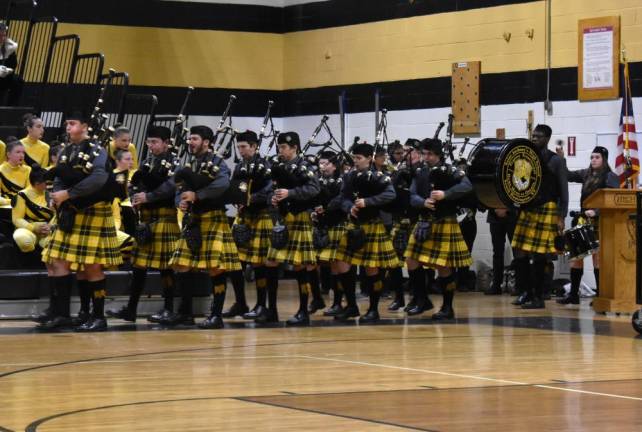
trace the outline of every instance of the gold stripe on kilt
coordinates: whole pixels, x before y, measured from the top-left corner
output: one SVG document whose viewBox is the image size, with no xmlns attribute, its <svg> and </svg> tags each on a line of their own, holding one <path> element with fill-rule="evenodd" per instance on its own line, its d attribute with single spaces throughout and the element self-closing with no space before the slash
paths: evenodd
<svg viewBox="0 0 642 432">
<path fill-rule="evenodd" d="M 335 227 L 328 228 L 329 243 L 327 247 L 319 251 L 318 256 L 318 260 L 325 262 L 330 262 L 335 260 L 336 255 L 341 239 L 345 233 L 345 224 L 340 225 Z"/>
<path fill-rule="evenodd" d="M 553 254 L 557 253 L 554 244 L 554 240 L 557 233 L 557 205 L 553 202 L 549 202 L 541 206 L 534 208 L 521 210 L 518 217 L 512 241 L 512 248 L 528 252 L 542 254 Z"/>
<path fill-rule="evenodd" d="M 244 214 L 242 220 L 252 231 L 252 239 L 247 247 L 238 247 L 238 252 L 240 261 L 258 265 L 265 263 L 269 251 L 273 224 L 271 217 L 267 209 L 265 209 L 255 214 L 251 213 Z M 235 225 L 241 223 L 238 216 L 234 222 Z"/>
<path fill-rule="evenodd" d="M 224 211 L 220 210 L 214 210 L 195 216 L 199 223 L 202 237 L 202 244 L 199 253 L 195 255 L 192 254 L 188 247 L 185 239 L 181 237 L 177 243 L 177 248 L 170 261 L 170 266 L 182 266 L 201 270 L 219 269 L 227 271 L 241 270 L 241 265 L 238 256 L 238 250 L 233 240 L 230 227 Z"/>
<path fill-rule="evenodd" d="M 270 247 L 268 254 L 268 260 L 294 265 L 312 265 L 316 264 L 316 253 L 313 246 L 312 224 L 309 212 L 303 211 L 295 215 L 288 213 L 285 218 L 284 224 L 287 228 L 288 232 L 288 241 L 286 246 L 282 249 L 278 250 Z"/>
<path fill-rule="evenodd" d="M 413 259 L 428 267 L 433 267 L 438 266 L 442 267 L 457 268 L 467 267 L 472 265 L 472 259 L 470 253 L 461 233 L 460 227 L 455 217 L 451 216 L 443 219 L 432 224 L 432 230 L 428 239 L 421 243 L 417 242 L 414 235 L 415 227 L 411 230 L 405 256 L 407 258 Z"/>
<path fill-rule="evenodd" d="M 151 223 L 152 239 L 149 243 L 142 245 L 137 244 L 132 253 L 132 262 L 136 267 L 163 270 L 171 268 L 169 263 L 176 249 L 180 234 L 180 230 L 177 219 L 177 211 L 173 208 L 156 208 L 154 209 L 143 209 L 141 212 L 141 220 L 146 223 Z"/>
<path fill-rule="evenodd" d="M 350 225 L 346 228 L 346 232 L 341 239 L 335 257 L 336 261 L 342 261 L 352 265 L 359 265 L 367 267 L 386 268 L 395 268 L 400 266 L 401 264 L 394 249 L 390 235 L 386 230 L 383 224 L 379 219 L 371 222 L 360 224 L 366 235 L 366 240 L 364 246 L 358 251 L 352 251 L 348 249 L 348 239 L 347 230 L 351 228 Z"/>
<path fill-rule="evenodd" d="M 101 202 L 83 210 L 79 210 L 76 215 L 71 233 L 65 233 L 59 229 L 55 229 L 47 246 L 43 251 L 43 261 L 48 263 L 56 259 L 80 265 L 76 268 L 82 271 L 82 264 L 100 264 L 106 266 L 114 266 L 122 263 L 122 257 L 120 253 L 112 211 L 111 204 Z"/>
</svg>

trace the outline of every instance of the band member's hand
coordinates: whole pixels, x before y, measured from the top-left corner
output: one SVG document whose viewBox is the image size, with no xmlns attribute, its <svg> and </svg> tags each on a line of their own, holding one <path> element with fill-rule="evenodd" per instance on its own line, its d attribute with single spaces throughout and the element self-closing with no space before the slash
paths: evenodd
<svg viewBox="0 0 642 432">
<path fill-rule="evenodd" d="M 274 194 L 274 197 L 276 197 L 277 202 L 283 200 L 287 198 L 289 194 L 289 191 L 286 189 L 277 189 Z"/>
<path fill-rule="evenodd" d="M 144 192 L 140 192 L 135 194 L 131 197 L 132 205 L 136 206 L 143 204 L 147 202 L 146 193 Z"/>
<path fill-rule="evenodd" d="M 186 191 L 181 193 L 181 201 L 194 202 L 196 201 L 196 193 L 192 191 Z"/>
<path fill-rule="evenodd" d="M 360 198 L 356 200 L 355 201 L 354 206 L 357 208 L 365 208 L 366 206 L 366 204 L 365 199 L 361 198 Z"/>
<path fill-rule="evenodd" d="M 190 201 L 182 200 L 181 200 L 179 204 L 179 209 L 182 211 L 188 211 L 189 208 L 191 203 Z"/>
<path fill-rule="evenodd" d="M 444 199 L 445 197 L 445 192 L 440 190 L 435 190 L 431 192 L 430 198 L 436 201 L 439 201 Z"/>
<path fill-rule="evenodd" d="M 273 195 L 271 199 L 271 202 L 272 206 L 276 207 L 278 204 L 278 200 L 276 196 L 277 195 Z"/>
<path fill-rule="evenodd" d="M 350 211 L 350 213 L 354 218 L 358 217 L 358 213 L 359 209 L 355 206 L 353 206 Z"/>
<path fill-rule="evenodd" d="M 564 151 L 563 146 L 559 145 L 556 145 L 556 151 L 557 155 L 564 159 L 565 155 Z"/>
<path fill-rule="evenodd" d="M 39 235 L 45 236 L 49 234 L 50 230 L 50 228 L 48 224 L 43 224 L 36 227 L 36 234 Z"/>
<path fill-rule="evenodd" d="M 564 217 L 558 216 L 557 224 L 559 232 L 563 232 L 565 227 L 565 224 Z"/>
<path fill-rule="evenodd" d="M 67 190 L 63 190 L 55 192 L 54 192 L 50 195 L 53 201 L 56 206 L 59 206 L 64 202 L 69 199 L 69 195 Z"/>
<path fill-rule="evenodd" d="M 595 210 L 591 209 L 585 211 L 585 215 L 590 218 L 594 218 L 596 215 L 596 214 Z"/>
<path fill-rule="evenodd" d="M 425 200 L 424 205 L 425 207 L 429 209 L 434 210 L 435 208 L 436 201 L 434 200 L 435 199 L 429 198 Z"/>
<path fill-rule="evenodd" d="M 324 213 L 325 211 L 323 207 L 321 206 L 317 206 L 316 208 L 315 206 L 314 212 L 315 210 L 316 214 L 320 214 L 319 215 Z"/>
<path fill-rule="evenodd" d="M 506 209 L 494 209 L 494 211 L 497 217 L 502 218 L 506 217 L 508 214 L 508 210 Z"/>
</svg>

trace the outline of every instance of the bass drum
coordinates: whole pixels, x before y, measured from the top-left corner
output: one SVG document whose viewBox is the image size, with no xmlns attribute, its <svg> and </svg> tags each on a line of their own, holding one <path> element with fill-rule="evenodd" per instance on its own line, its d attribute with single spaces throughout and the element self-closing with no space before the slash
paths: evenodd
<svg viewBox="0 0 642 432">
<path fill-rule="evenodd" d="M 543 162 L 539 153 L 533 143 L 526 139 L 501 140 L 497 139 L 484 139 L 478 142 L 470 154 L 467 175 L 473 186 L 479 200 L 486 208 L 516 208 L 527 207 L 537 198 L 542 181 Z"/>
</svg>

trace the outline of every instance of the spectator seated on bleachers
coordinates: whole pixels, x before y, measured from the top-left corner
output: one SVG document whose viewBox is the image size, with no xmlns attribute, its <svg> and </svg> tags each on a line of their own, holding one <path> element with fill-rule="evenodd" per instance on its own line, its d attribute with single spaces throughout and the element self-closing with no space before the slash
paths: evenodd
<svg viewBox="0 0 642 432">
<path fill-rule="evenodd" d="M 0 22 L 0 105 L 5 105 L 14 106 L 19 105 L 20 98 L 24 83 L 21 77 L 16 74 L 17 62 L 17 52 L 18 44 L 7 37 L 8 28 L 5 23 Z"/>
</svg>

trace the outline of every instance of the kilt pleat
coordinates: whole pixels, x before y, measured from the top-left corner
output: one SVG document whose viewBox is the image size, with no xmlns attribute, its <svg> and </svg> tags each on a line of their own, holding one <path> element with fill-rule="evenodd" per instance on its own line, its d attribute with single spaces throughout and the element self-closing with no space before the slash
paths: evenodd
<svg viewBox="0 0 642 432">
<path fill-rule="evenodd" d="M 329 242 L 328 246 L 319 251 L 317 257 L 319 261 L 328 262 L 334 261 L 336 259 L 336 255 L 341 239 L 344 235 L 345 231 L 345 224 L 341 224 L 341 225 L 329 228 L 328 231 Z"/>
<path fill-rule="evenodd" d="M 252 231 L 252 238 L 249 244 L 245 247 L 238 247 L 238 252 L 240 261 L 257 265 L 264 264 L 268 255 L 273 224 L 271 216 L 267 210 L 263 210 L 254 214 L 250 213 L 243 215 L 242 220 L 237 217 L 233 224 L 245 223 Z"/>
<path fill-rule="evenodd" d="M 400 266 L 401 264 L 394 249 L 390 235 L 386 230 L 380 219 L 366 223 L 359 224 L 366 234 L 366 240 L 364 245 L 359 251 L 352 251 L 348 249 L 348 238 L 347 231 L 351 226 L 345 228 L 345 233 L 341 238 L 335 257 L 336 261 L 342 261 L 352 265 L 358 265 L 366 267 L 387 268 L 395 268 Z"/>
<path fill-rule="evenodd" d="M 427 240 L 421 243 L 416 241 L 414 234 L 415 228 L 411 230 L 405 256 L 407 258 L 413 259 L 428 267 L 438 266 L 443 267 L 456 268 L 469 267 L 472 263 L 472 259 L 470 253 L 461 233 L 460 227 L 455 217 L 451 216 L 435 222 L 433 222 L 431 232 Z"/>
<path fill-rule="evenodd" d="M 512 247 L 526 252 L 542 254 L 553 254 L 557 253 L 554 242 L 558 230 L 557 225 L 557 205 L 553 202 L 549 202 L 541 206 L 534 208 L 521 210 L 519 213 L 512 241 Z"/>
<path fill-rule="evenodd" d="M 233 240 L 230 227 L 224 211 L 220 210 L 213 210 L 193 217 L 199 222 L 202 239 L 202 243 L 201 248 L 198 254 L 193 254 L 188 247 L 185 239 L 181 236 L 178 241 L 176 249 L 170 261 L 170 266 L 184 266 L 193 269 L 199 269 L 203 270 L 218 269 L 229 271 L 241 270 L 241 266 L 237 248 Z"/>
<path fill-rule="evenodd" d="M 288 232 L 288 241 L 286 245 L 283 249 L 275 249 L 270 247 L 268 253 L 268 260 L 294 265 L 312 265 L 316 264 L 316 252 L 313 245 L 313 229 L 310 214 L 304 211 L 295 215 L 288 213 L 285 217 L 284 224 L 287 228 Z"/>
<path fill-rule="evenodd" d="M 176 208 L 157 208 L 147 209 L 143 208 L 141 211 L 141 221 L 147 223 L 151 223 L 152 241 L 146 244 L 140 245 L 137 244 L 132 253 L 132 259 L 133 265 L 142 268 L 148 268 L 161 270 L 170 269 L 169 263 L 176 249 L 180 234 L 180 229 L 178 224 Z"/>
<path fill-rule="evenodd" d="M 122 263 L 111 204 L 103 203 L 98 203 L 86 209 L 77 211 L 71 233 L 66 233 L 59 229 L 54 229 L 49 242 L 43 250 L 42 257 L 44 262 L 50 262 L 56 259 L 75 264 L 74 269 L 82 270 L 82 265 L 89 264 L 100 264 L 106 266 L 114 266 Z"/>
</svg>

